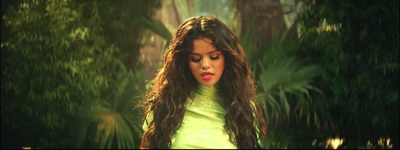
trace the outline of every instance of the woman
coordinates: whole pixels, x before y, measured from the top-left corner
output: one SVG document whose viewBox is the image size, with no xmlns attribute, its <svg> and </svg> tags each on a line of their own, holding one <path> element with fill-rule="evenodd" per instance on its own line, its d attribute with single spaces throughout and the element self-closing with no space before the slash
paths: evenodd
<svg viewBox="0 0 400 150">
<path fill-rule="evenodd" d="M 141 148 L 253 148 L 260 148 L 259 140 L 266 137 L 265 122 L 260 108 L 255 100 L 255 87 L 251 77 L 251 73 L 246 62 L 246 57 L 233 32 L 217 18 L 200 16 L 189 18 L 180 25 L 166 53 L 163 67 L 153 81 L 152 89 L 146 102 L 147 108 L 145 114 L 146 120 L 143 127 L 145 131 L 142 140 Z"/>
</svg>

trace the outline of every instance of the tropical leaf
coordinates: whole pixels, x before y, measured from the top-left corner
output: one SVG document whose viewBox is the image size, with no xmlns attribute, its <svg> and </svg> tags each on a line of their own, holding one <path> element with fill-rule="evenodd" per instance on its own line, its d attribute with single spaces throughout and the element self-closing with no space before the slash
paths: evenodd
<svg viewBox="0 0 400 150">
<path fill-rule="evenodd" d="M 137 148 L 142 132 L 143 132 L 140 127 L 141 122 L 137 122 L 140 120 L 138 110 L 133 110 L 134 106 L 140 101 L 136 97 L 142 92 L 144 83 L 143 77 L 141 74 L 140 70 L 135 72 L 125 69 L 122 65 L 114 74 L 115 79 L 110 86 L 115 87 L 114 94 L 111 105 L 95 105 L 89 106 L 81 113 L 83 117 L 82 131 L 87 133 L 80 136 L 95 136 L 94 142 L 97 148 L 117 148 L 130 149 Z M 91 141 L 91 139 L 84 138 L 80 138 L 81 143 L 87 140 Z M 95 128 L 95 130 L 90 130 L 90 128 Z M 89 148 L 94 146 L 87 145 Z"/>
<path fill-rule="evenodd" d="M 141 16 L 143 17 L 136 18 L 135 22 L 141 22 L 141 25 L 146 28 L 150 30 L 164 38 L 165 40 L 169 42 L 172 38 L 172 36 L 168 29 L 165 27 L 163 23 L 158 20 L 155 20 L 149 16 L 145 15 Z"/>
<path fill-rule="evenodd" d="M 265 57 L 263 61 L 259 61 L 259 65 L 261 66 L 261 72 L 259 76 L 260 87 L 262 88 L 266 96 L 264 96 L 266 103 L 271 109 L 268 111 L 274 114 L 281 114 L 281 108 L 283 108 L 285 116 L 290 120 L 290 115 L 291 107 L 289 101 L 299 101 L 303 99 L 299 98 L 304 94 L 309 96 L 309 91 L 311 90 L 320 91 L 315 87 L 311 85 L 313 78 L 319 75 L 317 67 L 312 65 L 308 66 L 304 66 L 302 62 L 298 61 L 293 57 L 285 58 L 277 60 L 269 60 L 270 58 Z M 290 94 L 292 99 L 287 99 Z M 278 101 L 274 96 L 275 97 L 279 97 Z"/>
<path fill-rule="evenodd" d="M 107 108 L 102 107 L 91 111 L 91 116 L 93 119 L 93 123 L 97 123 L 97 134 L 96 138 L 99 145 L 99 148 L 106 148 L 108 149 L 113 148 L 113 142 L 115 138 L 116 140 L 117 148 L 134 148 L 135 146 L 134 140 L 131 128 L 129 124 L 124 119 L 121 114 L 114 110 Z"/>
</svg>

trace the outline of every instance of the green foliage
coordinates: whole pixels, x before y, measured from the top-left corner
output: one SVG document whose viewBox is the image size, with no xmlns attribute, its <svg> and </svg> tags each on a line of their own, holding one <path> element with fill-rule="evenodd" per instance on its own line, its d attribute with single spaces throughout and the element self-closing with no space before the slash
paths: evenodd
<svg viewBox="0 0 400 150">
<path fill-rule="evenodd" d="M 320 91 L 309 83 L 317 75 L 317 68 L 314 66 L 302 66 L 292 57 L 290 58 L 285 58 L 268 63 L 268 62 L 261 63 L 260 65 L 262 68 L 260 75 L 260 87 L 264 90 L 262 99 L 271 107 L 270 111 L 265 111 L 268 122 L 269 120 L 269 116 L 273 116 L 277 119 L 281 118 L 280 114 L 282 114 L 281 107 L 283 107 L 284 111 L 287 116 L 287 119 L 290 119 L 290 113 L 291 109 L 288 100 L 288 94 L 292 95 L 299 98 L 299 103 L 307 103 L 307 98 L 311 98 L 310 97 L 308 90 L 313 90 Z M 275 97 L 279 97 L 278 101 Z M 267 114 L 270 112 L 271 115 Z"/>
<path fill-rule="evenodd" d="M 139 94 L 144 92 L 142 87 L 144 84 L 144 72 L 140 70 L 135 71 L 127 70 L 122 66 L 120 71 L 114 71 L 115 77 L 112 87 L 117 87 L 114 91 L 114 99 L 111 100 L 114 102 L 109 105 L 99 105 L 94 103 L 87 105 L 81 114 L 81 119 L 83 126 L 81 130 L 79 147 L 89 148 L 98 146 L 98 148 L 130 148 L 128 149 L 137 148 L 140 146 L 140 139 L 142 134 L 140 114 L 141 109 L 134 109 L 132 112 L 132 107 L 140 101 Z M 97 138 L 87 138 L 93 136 Z"/>
<path fill-rule="evenodd" d="M 2 65 L 1 104 L 2 126 L 2 148 L 19 148 L 25 146 L 37 148 L 76 148 L 78 141 L 94 141 L 94 144 L 80 144 L 88 148 L 108 148 L 110 144 L 115 148 L 138 148 L 138 141 L 140 141 L 141 130 L 138 126 L 141 122 L 139 117 L 138 110 L 132 110 L 138 99 L 133 97 L 139 95 L 144 86 L 144 80 L 141 69 L 137 60 L 139 53 L 141 39 L 145 36 L 145 31 L 154 31 L 169 40 L 171 36 L 164 26 L 151 18 L 154 10 L 160 7 L 160 1 L 121 1 L 117 2 L 103 1 L 55 1 L 51 0 L 45 1 L 38 0 L 30 1 L 26 0 L 19 3 L 17 7 L 9 7 L 7 12 L 2 18 L 2 38 L 1 49 Z M 81 124 L 80 116 L 87 118 Z M 89 130 L 84 132 L 77 134 L 79 130 Z M 95 126 L 96 132 L 89 128 Z M 113 132 L 115 136 L 108 134 Z"/>
<path fill-rule="evenodd" d="M 324 112 L 332 117 L 332 128 L 322 131 L 333 136 L 338 136 L 345 139 L 343 146 L 345 148 L 356 148 L 361 145 L 365 145 L 368 141 L 372 141 L 372 145 L 378 145 L 378 139 L 382 137 L 391 137 L 394 148 L 398 147 L 398 139 L 399 126 L 398 121 L 399 107 L 399 78 L 398 74 L 399 60 L 399 20 L 398 1 L 316 1 L 314 5 L 306 7 L 304 12 L 300 14 L 301 19 L 301 35 L 302 47 L 299 52 L 299 55 L 310 58 L 315 64 L 319 64 L 323 72 L 322 77 L 317 79 L 318 86 L 324 93 L 324 97 L 314 96 L 314 99 L 324 99 L 329 111 Z"/>
<path fill-rule="evenodd" d="M 270 43 L 269 47 L 259 48 L 259 51 L 255 51 L 256 42 L 258 41 L 259 37 L 253 34 L 254 26 L 255 21 L 247 33 L 242 33 L 239 39 L 248 59 L 247 60 L 253 71 L 255 80 L 259 87 L 257 94 L 257 98 L 259 103 L 263 109 L 264 115 L 267 122 L 268 130 L 268 140 L 264 145 L 263 143 L 264 148 L 283 148 L 287 147 L 287 143 L 290 143 L 291 137 L 276 131 L 278 126 L 281 126 L 293 119 L 292 113 L 298 118 L 297 111 L 303 111 L 304 108 L 300 105 L 308 102 L 312 97 L 307 96 L 310 89 L 317 89 L 310 84 L 314 76 L 318 76 L 317 68 L 311 65 L 307 65 L 304 60 L 302 60 L 296 57 L 294 52 L 298 49 L 298 41 L 295 39 L 289 39 L 286 32 L 274 37 Z M 277 138 L 281 135 L 286 136 L 285 138 Z M 300 61 L 304 63 L 299 63 Z"/>
<path fill-rule="evenodd" d="M 5 63 L 2 73 L 2 78 L 6 81 L 2 83 L 2 90 L 6 90 L 7 104 L 1 106 L 6 108 L 5 112 L 9 114 L 19 110 L 21 114 L 12 117 L 21 117 L 22 114 L 27 117 L 25 121 L 32 122 L 36 122 L 40 125 L 29 127 L 19 124 L 22 129 L 16 128 L 15 130 L 28 130 L 39 126 L 45 129 L 49 129 L 51 132 L 44 130 L 24 131 L 20 134 L 29 133 L 34 137 L 38 137 L 40 135 L 46 138 L 40 139 L 33 143 L 25 143 L 29 146 L 35 146 L 44 145 L 53 146 L 66 144 L 55 142 L 53 143 L 43 139 L 61 138 L 61 135 L 55 134 L 53 131 L 66 132 L 64 124 L 68 122 L 79 108 L 79 105 L 93 95 L 99 97 L 101 96 L 94 90 L 104 85 L 104 77 L 98 73 L 108 63 L 114 62 L 114 60 L 106 55 L 113 52 L 114 48 L 103 44 L 99 42 L 94 45 L 87 46 L 83 44 L 91 36 L 97 36 L 98 30 L 88 30 L 85 24 L 76 24 L 79 20 L 77 11 L 72 11 L 68 8 L 71 4 L 61 1 L 50 1 L 44 2 L 38 1 L 22 2 L 19 8 L 15 9 L 11 8 L 9 15 L 4 16 L 4 21 L 10 29 L 9 40 L 2 44 L 2 56 L 7 55 L 7 57 L 2 57 L 2 64 Z M 99 68 L 93 68 L 92 65 L 97 62 L 105 62 L 100 64 Z M 6 122 L 10 125 L 16 125 L 18 118 L 13 118 L 14 122 Z M 93 54 L 97 51 L 103 51 L 104 48 L 104 52 L 98 55 Z M 98 97 L 92 101 L 101 101 Z M 77 35 L 78 38 L 73 37 L 69 35 Z M 101 40 L 99 35 L 95 40 Z M 66 112 L 59 112 L 60 108 Z"/>
<path fill-rule="evenodd" d="M 257 52 L 251 51 L 254 47 L 257 37 L 252 35 L 241 36 L 241 42 L 260 88 L 258 92 L 259 102 L 263 105 L 268 127 L 268 138 L 266 148 L 329 148 L 329 139 L 337 137 L 345 141 L 339 148 L 391 148 L 398 148 L 399 119 L 399 75 L 399 22 L 398 1 L 337 1 L 327 0 L 321 1 L 306 2 L 298 18 L 294 23 L 291 30 L 299 27 L 298 33 L 299 37 L 289 38 L 285 35 L 293 31 L 286 32 L 274 38 L 269 47 Z M 381 141 L 382 139 L 390 139 L 390 144 Z"/>
<path fill-rule="evenodd" d="M 136 1 L 122 0 L 117 1 L 84 1 L 81 7 L 85 7 L 85 14 L 90 12 L 96 10 L 97 22 L 104 32 L 106 40 L 113 43 L 119 49 L 115 54 L 128 68 L 133 69 L 138 65 L 138 59 L 140 55 L 140 51 L 142 39 L 149 36 L 149 31 L 154 32 L 164 38 L 168 42 L 171 40 L 172 36 L 164 25 L 160 21 L 152 19 L 155 9 L 161 8 L 161 1 L 157 0 L 140 0 Z M 95 2 L 97 5 L 92 7 L 87 4 L 91 4 Z"/>
<path fill-rule="evenodd" d="M 2 148 L 20 148 L 24 146 L 36 148 L 138 148 L 142 132 L 140 116 L 141 109 L 133 109 L 140 99 L 140 93 L 144 93 L 146 77 L 143 73 L 144 68 L 138 60 L 142 40 L 151 32 L 157 33 L 169 42 L 171 35 L 159 21 L 151 19 L 154 11 L 162 6 L 160 1 L 90 1 L 22 0 L 15 2 L 16 6 L 8 8 L 7 13 L 2 16 L 1 65 L 1 120 Z M 344 138 L 344 143 L 340 148 L 391 148 L 398 148 L 399 142 L 399 22 L 398 1 L 343 1 L 325 0 L 323 1 L 304 1 L 303 10 L 287 31 L 273 39 L 269 47 L 259 48 L 257 52 L 253 51 L 258 36 L 241 34 L 240 39 L 259 88 L 257 94 L 267 120 L 269 139 L 266 144 L 266 148 L 327 148 L 327 139 L 335 137 Z M 287 36 L 299 26 L 298 38 Z M 196 10 L 203 11 L 206 7 L 196 6 Z M 389 144 L 385 144 L 387 139 L 391 139 Z"/>
<path fill-rule="evenodd" d="M 309 90 L 313 90 L 321 93 L 317 88 L 311 85 L 312 80 L 319 75 L 317 66 L 313 65 L 307 65 L 305 60 L 297 59 L 294 53 L 298 47 L 298 43 L 296 39 L 288 39 L 286 34 L 281 34 L 281 35 L 274 37 L 269 47 L 265 50 L 252 55 L 257 57 L 253 61 L 258 59 L 258 64 L 253 64 L 256 73 L 256 78 L 262 91 L 258 93 L 260 102 L 265 106 L 265 116 L 267 121 L 271 123 L 274 121 L 269 119 L 274 118 L 276 123 L 281 121 L 284 118 L 290 121 L 291 107 L 293 107 L 291 103 L 295 103 L 295 107 L 301 111 L 303 111 L 303 107 L 298 107 L 303 104 L 312 99 L 309 94 Z"/>
<path fill-rule="evenodd" d="M 249 63 L 252 67 L 255 74 L 255 78 L 259 86 L 257 94 L 258 100 L 262 107 L 268 127 L 268 140 L 264 148 L 287 148 L 288 145 L 295 142 L 304 144 L 307 143 L 311 144 L 312 141 L 304 140 L 293 134 L 293 132 L 300 132 L 295 130 L 289 130 L 291 124 L 300 122 L 304 123 L 303 128 L 309 128 L 311 124 L 320 127 L 322 123 L 327 127 L 327 123 L 319 120 L 328 120 L 328 118 L 324 118 L 316 114 L 322 111 L 324 107 L 319 106 L 314 104 L 320 104 L 324 102 L 313 100 L 310 93 L 314 92 L 322 95 L 322 91 L 313 85 L 313 80 L 321 74 L 319 67 L 310 63 L 309 59 L 299 58 L 296 55 L 296 51 L 300 48 L 297 39 L 290 39 L 287 32 L 273 38 L 270 46 L 262 51 L 256 52 L 248 51 L 253 48 L 252 40 L 242 41 L 242 46 L 247 50 L 246 52 L 249 57 Z M 300 131 L 307 133 L 308 131 Z M 315 138 L 310 135 L 310 137 Z"/>
</svg>

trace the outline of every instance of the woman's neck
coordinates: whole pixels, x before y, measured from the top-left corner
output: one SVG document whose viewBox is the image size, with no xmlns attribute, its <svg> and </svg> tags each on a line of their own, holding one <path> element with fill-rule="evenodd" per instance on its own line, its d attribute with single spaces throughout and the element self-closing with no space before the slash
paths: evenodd
<svg viewBox="0 0 400 150">
<path fill-rule="evenodd" d="M 199 83 L 198 84 L 198 88 L 197 92 L 201 95 L 206 96 L 213 96 L 211 97 L 215 96 L 220 95 L 218 91 L 219 91 L 219 84 L 217 81 L 217 83 L 209 87 L 207 87 Z"/>
</svg>

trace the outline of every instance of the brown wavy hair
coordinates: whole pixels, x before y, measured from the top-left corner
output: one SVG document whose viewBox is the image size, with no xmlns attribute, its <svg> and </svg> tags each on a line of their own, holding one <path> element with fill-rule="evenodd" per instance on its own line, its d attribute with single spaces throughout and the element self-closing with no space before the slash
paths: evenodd
<svg viewBox="0 0 400 150">
<path fill-rule="evenodd" d="M 143 136 L 141 147 L 154 148 L 169 148 L 171 144 L 171 137 L 181 125 L 185 112 L 185 106 L 187 98 L 193 98 L 198 83 L 191 73 L 188 62 L 188 55 L 192 48 L 192 41 L 196 39 L 207 38 L 211 39 L 213 46 L 223 53 L 225 60 L 225 67 L 224 72 L 219 82 L 222 88 L 218 89 L 223 95 L 225 99 L 225 108 L 227 112 L 225 116 L 225 127 L 231 141 L 237 143 L 238 148 L 244 148 L 248 149 L 261 148 L 258 140 L 260 137 L 265 139 L 266 135 L 265 121 L 262 115 L 263 114 L 255 99 L 255 92 L 256 88 L 252 79 L 251 74 L 246 62 L 246 57 L 241 46 L 238 44 L 238 39 L 232 31 L 226 25 L 216 18 L 199 16 L 190 18 L 183 22 L 179 27 L 169 46 L 164 59 L 164 65 L 152 82 L 152 89 L 149 93 L 146 102 L 147 108 L 144 117 L 153 112 L 153 120 L 148 123 L 148 129 Z"/>
</svg>

